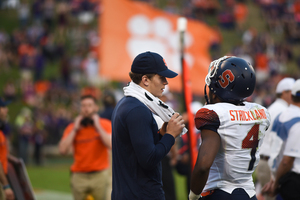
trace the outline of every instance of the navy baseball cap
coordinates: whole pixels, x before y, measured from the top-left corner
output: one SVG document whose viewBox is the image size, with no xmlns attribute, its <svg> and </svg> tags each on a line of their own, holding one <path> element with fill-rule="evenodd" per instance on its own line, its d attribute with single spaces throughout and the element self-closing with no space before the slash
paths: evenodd
<svg viewBox="0 0 300 200">
<path fill-rule="evenodd" d="M 0 107 L 6 107 L 9 103 L 10 105 L 10 101 L 4 101 L 1 97 L 0 99 Z"/>
<path fill-rule="evenodd" d="M 168 69 L 168 68 L 163 58 L 158 54 L 153 52 L 147 51 L 136 56 L 131 66 L 131 72 L 139 74 L 158 74 L 164 77 L 169 78 L 173 78 L 177 76 L 178 74 Z"/>
</svg>

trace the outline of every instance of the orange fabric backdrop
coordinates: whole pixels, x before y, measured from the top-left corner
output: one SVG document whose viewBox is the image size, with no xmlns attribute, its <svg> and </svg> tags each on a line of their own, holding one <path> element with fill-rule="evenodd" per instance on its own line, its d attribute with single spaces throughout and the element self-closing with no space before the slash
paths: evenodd
<svg viewBox="0 0 300 200">
<path fill-rule="evenodd" d="M 102 0 L 103 10 L 99 22 L 101 42 L 100 47 L 100 75 L 111 80 L 125 81 L 129 81 L 130 79 L 128 74 L 130 70 L 131 64 L 135 56 L 140 53 L 148 50 L 156 52 L 160 54 L 164 57 L 169 68 L 179 73 L 179 76 L 173 79 L 169 79 L 169 86 L 171 91 L 181 92 L 182 88 L 182 84 L 180 64 L 179 48 L 179 35 L 176 30 L 177 28 L 177 20 L 179 16 L 167 13 L 161 10 L 156 9 L 145 3 L 128 0 Z M 187 27 L 185 53 L 185 58 L 189 67 L 189 71 L 191 80 L 191 87 L 194 94 L 203 94 L 205 76 L 206 76 L 211 59 L 208 52 L 211 42 L 218 37 L 216 32 L 205 24 L 197 21 L 188 20 Z M 178 42 L 176 39 L 176 34 L 178 34 Z"/>
</svg>

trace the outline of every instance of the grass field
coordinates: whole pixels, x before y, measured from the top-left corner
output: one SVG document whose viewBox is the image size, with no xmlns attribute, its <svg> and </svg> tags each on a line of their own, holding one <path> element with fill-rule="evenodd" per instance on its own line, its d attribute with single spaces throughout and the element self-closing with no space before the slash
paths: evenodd
<svg viewBox="0 0 300 200">
<path fill-rule="evenodd" d="M 28 174 L 30 178 L 33 188 L 37 190 L 43 189 L 44 190 L 48 190 L 64 192 L 70 192 L 69 175 L 70 177 L 69 166 L 70 165 L 52 165 L 50 166 L 39 167 L 33 166 L 27 167 Z"/>
<path fill-rule="evenodd" d="M 72 161 L 72 159 L 68 158 L 56 158 L 48 160 L 44 166 L 27 166 L 27 170 L 31 183 L 33 187 L 34 191 L 38 191 L 45 190 L 69 193 L 71 192 L 70 187 L 69 176 L 70 178 L 70 173 L 69 169 Z M 176 188 L 177 200 L 187 200 L 187 193 L 185 184 L 186 182 L 186 178 L 180 175 L 174 170 L 175 184 Z M 52 199 L 55 200 L 57 199 Z"/>
<path fill-rule="evenodd" d="M 59 196 L 63 198 L 67 194 L 71 194 L 69 179 L 70 175 L 69 166 L 70 168 L 70 163 L 63 162 L 63 164 L 53 163 L 55 164 L 48 164 L 45 166 L 28 166 L 27 169 L 28 174 L 35 193 L 40 193 L 40 191 L 48 191 L 47 195 L 47 199 L 43 196 L 44 197 L 37 200 L 57 200 Z M 188 191 L 186 189 L 186 179 L 183 175 L 179 175 L 174 169 L 175 187 L 177 198 L 177 200 L 187 200 Z M 254 180 L 256 175 L 253 175 Z M 70 159 L 66 161 L 69 162 Z M 66 198 L 66 200 L 70 198 Z M 60 200 L 64 199 L 59 199 Z"/>
</svg>

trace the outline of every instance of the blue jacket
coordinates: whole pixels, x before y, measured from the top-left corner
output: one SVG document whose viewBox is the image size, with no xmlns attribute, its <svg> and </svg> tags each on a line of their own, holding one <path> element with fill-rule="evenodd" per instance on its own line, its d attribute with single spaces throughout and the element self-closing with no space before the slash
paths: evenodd
<svg viewBox="0 0 300 200">
<path fill-rule="evenodd" d="M 158 132 L 158 128 L 155 120 L 150 110 L 142 103 L 134 97 L 123 97 L 116 106 L 112 116 L 112 159 L 113 177 L 112 200 L 165 200 L 164 193 L 162 186 L 162 177 L 161 161 L 164 156 L 168 153 L 175 141 L 174 137 L 170 134 L 166 134 L 162 137 Z"/>
</svg>

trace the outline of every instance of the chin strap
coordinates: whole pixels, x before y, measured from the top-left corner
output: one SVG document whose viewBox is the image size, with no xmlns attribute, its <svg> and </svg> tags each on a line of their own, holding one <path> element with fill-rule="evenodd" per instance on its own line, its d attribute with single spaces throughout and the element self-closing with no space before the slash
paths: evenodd
<svg viewBox="0 0 300 200">
<path fill-rule="evenodd" d="M 205 84 L 204 92 L 204 96 L 207 104 L 209 104 L 209 100 L 207 95 L 206 88 L 207 85 Z"/>
</svg>

